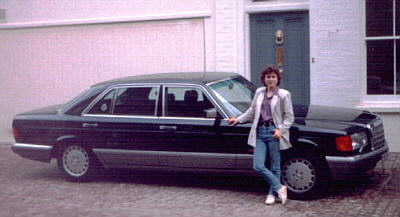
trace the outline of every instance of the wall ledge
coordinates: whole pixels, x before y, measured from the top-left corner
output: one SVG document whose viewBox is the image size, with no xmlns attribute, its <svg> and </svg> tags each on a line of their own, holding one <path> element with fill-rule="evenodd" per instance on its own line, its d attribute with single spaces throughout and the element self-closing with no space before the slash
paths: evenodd
<svg viewBox="0 0 400 217">
<path fill-rule="evenodd" d="M 276 2 L 258 2 L 246 6 L 245 8 L 245 12 L 249 14 L 255 13 L 266 12 L 271 12 L 290 11 L 298 11 L 309 10 L 309 3 L 307 2 L 282 3 Z"/>
<path fill-rule="evenodd" d="M 212 11 L 201 11 L 199 12 L 194 12 L 176 13 L 170 14 L 150 15 L 140 16 L 118 17 L 111 17 L 93 18 L 70 20 L 62 20 L 44 21 L 30 22 L 0 23 L 0 30 L 11 29 L 35 28 L 46 27 L 66 26 L 79 25 L 103 24 L 122 23 L 134 22 L 153 21 L 169 20 L 184 19 L 207 18 L 212 16 Z"/>
<path fill-rule="evenodd" d="M 383 101 L 385 102 L 379 101 L 367 101 L 369 102 L 365 102 L 357 106 L 358 109 L 363 109 L 368 110 L 372 112 L 385 113 L 399 113 L 400 115 L 400 102 L 396 102 L 390 101 L 392 102 Z"/>
</svg>

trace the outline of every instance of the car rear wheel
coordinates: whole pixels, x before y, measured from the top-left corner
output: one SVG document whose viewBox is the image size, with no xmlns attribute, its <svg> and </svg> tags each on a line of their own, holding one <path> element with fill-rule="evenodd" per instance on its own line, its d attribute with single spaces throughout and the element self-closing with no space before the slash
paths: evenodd
<svg viewBox="0 0 400 217">
<path fill-rule="evenodd" d="M 284 184 L 288 187 L 288 193 L 291 198 L 298 199 L 307 199 L 317 197 L 323 194 L 323 190 L 326 186 L 329 180 L 329 172 L 326 166 L 325 162 L 316 155 L 308 154 L 303 154 L 292 154 L 283 162 L 282 169 L 282 180 Z"/>
<path fill-rule="evenodd" d="M 96 170 L 98 169 L 99 165 L 95 157 L 92 152 L 78 145 L 69 145 L 62 150 L 58 157 L 58 165 L 62 170 L 68 179 L 72 181 L 86 181 L 93 176 Z"/>
</svg>

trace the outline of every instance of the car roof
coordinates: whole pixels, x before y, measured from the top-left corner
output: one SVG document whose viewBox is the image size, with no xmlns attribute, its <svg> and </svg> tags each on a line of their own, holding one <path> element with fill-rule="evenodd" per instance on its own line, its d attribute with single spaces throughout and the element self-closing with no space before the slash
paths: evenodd
<svg viewBox="0 0 400 217">
<path fill-rule="evenodd" d="M 104 86 L 120 84 L 139 83 L 201 83 L 206 84 L 215 81 L 232 77 L 240 76 L 236 73 L 224 72 L 177 72 L 175 73 L 166 73 L 148 74 L 132 76 L 119 78 L 106 81 L 93 85 L 94 86 L 101 86 L 106 85 Z"/>
</svg>

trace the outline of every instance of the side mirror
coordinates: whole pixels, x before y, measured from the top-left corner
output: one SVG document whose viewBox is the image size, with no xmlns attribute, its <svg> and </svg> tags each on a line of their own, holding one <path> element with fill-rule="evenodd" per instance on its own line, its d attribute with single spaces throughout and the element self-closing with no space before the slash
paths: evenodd
<svg viewBox="0 0 400 217">
<path fill-rule="evenodd" d="M 221 115 L 218 114 L 220 113 L 218 113 L 216 108 L 212 108 L 204 110 L 206 113 L 206 118 L 216 118 Z"/>
</svg>

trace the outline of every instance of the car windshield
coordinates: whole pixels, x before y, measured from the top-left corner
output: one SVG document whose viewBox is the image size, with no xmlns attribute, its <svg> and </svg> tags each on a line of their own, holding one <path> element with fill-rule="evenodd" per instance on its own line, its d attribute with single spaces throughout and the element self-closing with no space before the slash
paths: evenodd
<svg viewBox="0 0 400 217">
<path fill-rule="evenodd" d="M 255 85 L 250 82 L 242 77 L 237 77 L 232 79 L 232 78 L 220 81 L 209 83 L 208 85 L 221 102 L 222 102 L 234 117 L 240 115 L 248 109 L 251 104 L 253 98 L 255 93 L 256 89 Z"/>
</svg>

